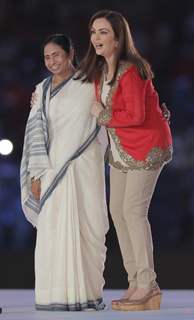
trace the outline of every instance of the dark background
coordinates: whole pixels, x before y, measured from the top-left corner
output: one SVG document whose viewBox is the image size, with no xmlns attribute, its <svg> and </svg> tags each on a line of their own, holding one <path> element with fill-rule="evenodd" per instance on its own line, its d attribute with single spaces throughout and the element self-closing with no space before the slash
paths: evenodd
<svg viewBox="0 0 194 320">
<path fill-rule="evenodd" d="M 161 288 L 194 288 L 194 186 L 194 46 L 194 1 L 154 0 L 81 1 L 69 0 L 0 0 L 0 139 L 10 139 L 14 145 L 13 153 L 8 156 L 0 156 L 0 288 L 32 288 L 34 284 L 33 259 L 33 253 L 35 242 L 35 231 L 25 219 L 20 204 L 19 171 L 25 124 L 28 116 L 31 93 L 34 89 L 35 85 L 45 77 L 45 70 L 41 53 L 41 43 L 48 34 L 58 32 L 64 32 L 71 36 L 75 44 L 79 58 L 83 57 L 88 44 L 88 24 L 90 16 L 98 10 L 107 8 L 119 11 L 128 19 L 136 45 L 141 53 L 151 62 L 155 75 L 154 83 L 159 93 L 161 102 L 165 101 L 171 112 L 171 125 L 174 141 L 174 160 L 163 170 L 154 195 L 150 210 L 150 218 L 154 240 L 156 269 L 158 274 L 158 280 Z M 107 238 L 108 251 L 105 272 L 106 288 L 121 288 L 127 285 L 114 228 L 110 219 L 111 226 Z M 106 168 L 107 183 L 108 187 L 108 168 Z"/>
</svg>

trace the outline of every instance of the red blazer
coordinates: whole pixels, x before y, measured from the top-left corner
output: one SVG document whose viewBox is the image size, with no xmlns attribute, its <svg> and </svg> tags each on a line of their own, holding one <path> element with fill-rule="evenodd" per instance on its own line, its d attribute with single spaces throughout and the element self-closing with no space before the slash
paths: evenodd
<svg viewBox="0 0 194 320">
<path fill-rule="evenodd" d="M 162 163 L 171 159 L 172 151 L 172 139 L 170 129 L 167 121 L 163 116 L 159 103 L 159 98 L 151 80 L 143 80 L 135 66 L 126 62 L 120 64 L 115 83 L 111 87 L 106 102 L 106 108 L 100 114 L 98 120 L 99 124 L 105 125 L 115 142 L 121 158 L 129 165 L 133 162 L 132 168 L 135 168 L 153 169 L 159 167 Z M 99 99 L 101 92 L 101 85 L 99 81 L 95 83 L 97 99 Z"/>
</svg>

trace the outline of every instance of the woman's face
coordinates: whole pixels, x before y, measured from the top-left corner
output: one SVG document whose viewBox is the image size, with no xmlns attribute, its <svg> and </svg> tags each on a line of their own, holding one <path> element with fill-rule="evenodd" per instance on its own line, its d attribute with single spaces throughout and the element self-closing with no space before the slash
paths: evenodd
<svg viewBox="0 0 194 320">
<path fill-rule="evenodd" d="M 55 75 L 60 75 L 66 73 L 67 69 L 68 71 L 69 62 L 70 64 L 69 56 L 60 46 L 54 43 L 49 43 L 45 45 L 44 50 L 44 59 L 45 65 L 50 72 Z"/>
<path fill-rule="evenodd" d="M 97 18 L 93 23 L 91 29 L 91 42 L 95 50 L 97 55 L 101 55 L 102 56 L 106 59 L 108 59 L 114 56 L 117 50 L 118 42 L 115 37 L 115 35 L 111 25 L 107 19 L 103 18 Z"/>
</svg>

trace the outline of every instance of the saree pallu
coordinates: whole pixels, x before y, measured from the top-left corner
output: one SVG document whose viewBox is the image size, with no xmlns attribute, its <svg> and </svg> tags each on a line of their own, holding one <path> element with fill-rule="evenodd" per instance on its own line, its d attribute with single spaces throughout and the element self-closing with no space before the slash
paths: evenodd
<svg viewBox="0 0 194 320">
<path fill-rule="evenodd" d="M 37 310 L 53 310 L 76 311 L 91 308 L 98 310 L 103 309 L 102 291 L 104 283 L 103 272 L 106 252 L 105 241 L 105 235 L 108 229 L 105 193 L 103 156 L 101 152 L 100 146 L 95 137 L 96 127 L 96 122 L 90 114 L 91 105 L 94 99 L 94 90 L 91 84 L 83 84 L 79 81 L 71 79 L 52 93 L 49 86 L 45 96 L 45 114 L 48 131 L 48 155 L 47 168 L 40 168 L 34 164 L 29 171 L 29 176 L 41 177 L 41 186 L 40 209 L 37 215 L 36 225 L 37 229 L 37 236 L 35 252 L 35 301 Z M 44 95 L 43 83 L 36 89 L 40 91 L 42 85 L 42 95 Z"/>
</svg>

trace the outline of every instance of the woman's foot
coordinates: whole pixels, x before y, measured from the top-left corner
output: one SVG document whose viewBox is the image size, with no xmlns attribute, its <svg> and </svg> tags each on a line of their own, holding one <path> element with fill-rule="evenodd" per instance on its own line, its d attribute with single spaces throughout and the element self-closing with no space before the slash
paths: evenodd
<svg viewBox="0 0 194 320">
<path fill-rule="evenodd" d="M 150 291 L 150 288 L 137 288 L 135 292 L 131 295 L 130 300 L 132 301 L 136 300 L 140 300 L 146 296 Z"/>
<path fill-rule="evenodd" d="M 118 299 L 112 300 L 112 305 L 115 304 L 117 304 L 123 301 L 128 300 L 131 298 L 131 297 L 135 292 L 137 288 L 133 287 L 135 288 L 131 288 L 129 287 L 124 294 L 121 299 Z"/>
<path fill-rule="evenodd" d="M 147 289 L 143 288 L 137 288 L 137 290 L 132 294 L 130 299 L 125 299 L 121 300 L 116 304 L 112 304 L 112 308 L 115 310 L 126 311 L 135 311 L 152 310 L 156 310 L 160 309 L 161 295 L 160 289 L 158 288 Z"/>
<path fill-rule="evenodd" d="M 132 288 L 129 287 L 125 292 L 123 296 L 122 295 L 122 299 L 130 299 L 133 294 L 134 294 L 137 289 L 136 287 Z"/>
</svg>

